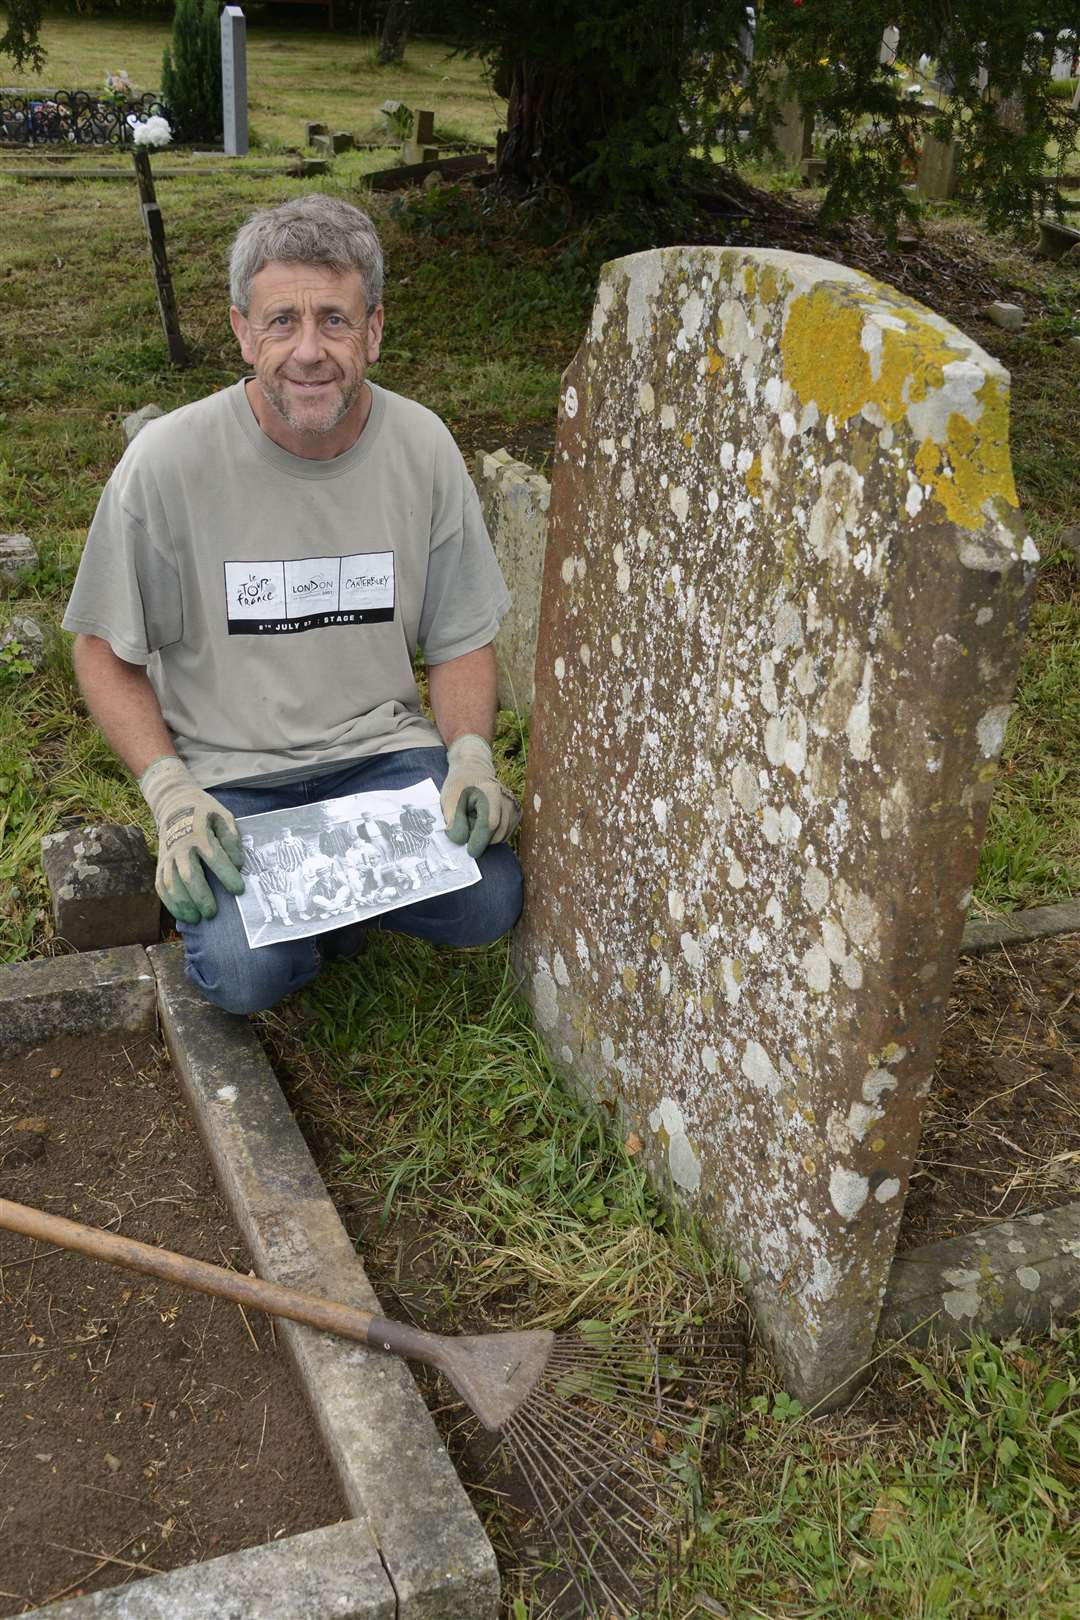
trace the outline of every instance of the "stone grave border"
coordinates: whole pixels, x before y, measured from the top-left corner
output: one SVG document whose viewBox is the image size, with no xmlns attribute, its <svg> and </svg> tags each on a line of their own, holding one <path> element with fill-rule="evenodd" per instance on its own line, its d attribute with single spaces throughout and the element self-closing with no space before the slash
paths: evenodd
<svg viewBox="0 0 1080 1620">
<path fill-rule="evenodd" d="M 491 1548 L 404 1362 L 283 1319 L 276 1324 L 351 1516 L 347 1521 L 47 1607 L 56 1620 L 323 1620 L 495 1620 L 500 1580 Z M 0 970 L 0 1051 L 7 1057 L 59 1037 L 111 1032 L 152 1035 L 160 1024 L 178 1084 L 194 1116 L 224 1196 L 260 1275 L 371 1310 L 380 1308 L 267 1059 L 247 1020 L 216 1010 L 186 984 L 180 945 L 133 945 L 11 965 Z"/>
</svg>

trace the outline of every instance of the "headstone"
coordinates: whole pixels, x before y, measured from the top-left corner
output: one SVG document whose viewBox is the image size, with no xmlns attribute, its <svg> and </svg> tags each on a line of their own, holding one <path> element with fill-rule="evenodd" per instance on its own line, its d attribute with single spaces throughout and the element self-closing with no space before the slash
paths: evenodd
<svg viewBox="0 0 1080 1620">
<path fill-rule="evenodd" d="M 1051 61 L 1051 78 L 1055 80 L 1069 79 L 1072 75 L 1072 66 L 1077 48 L 1076 36 L 1067 32 L 1063 32 L 1058 34 Z"/>
<path fill-rule="evenodd" d="M 588 335 L 563 380 L 538 646 L 522 851 L 529 896 L 514 953 L 547 1050 L 577 1086 L 645 1140 L 644 1160 L 659 1183 L 731 1243 L 788 1387 L 807 1403 L 836 1404 L 870 1358 L 1004 733 L 1038 553 L 1020 524 L 1008 449 L 1008 373 L 940 316 L 853 269 L 771 249 L 669 248 L 618 260 L 603 268 Z"/>
<path fill-rule="evenodd" d="M 814 119 L 812 111 L 807 109 L 791 94 L 785 93 L 779 103 L 776 122 L 773 127 L 773 134 L 779 157 L 790 167 L 799 167 L 804 160 L 812 156 L 812 143 Z"/>
<path fill-rule="evenodd" d="M 529 713 L 532 703 L 540 598 L 546 544 L 550 485 L 547 479 L 502 449 L 492 453 L 483 453 L 477 457 L 475 481 L 483 514 L 502 572 L 511 585 L 513 605 L 502 622 L 495 641 L 499 707 Z"/>
<path fill-rule="evenodd" d="M 410 136 L 403 140 L 401 151 L 403 164 L 413 164 L 434 161 L 438 158 L 438 149 L 434 144 L 434 113 L 429 110 L 419 110 L 415 113 L 413 127 Z"/>
<path fill-rule="evenodd" d="M 899 28 L 894 25 L 885 27 L 879 49 L 879 63 L 884 66 L 895 66 L 897 59 L 900 34 Z"/>
<path fill-rule="evenodd" d="M 406 115 L 411 119 L 410 109 L 403 103 L 396 100 L 388 99 L 380 106 L 379 115 L 386 133 L 397 136 L 401 135 L 402 124 Z"/>
<path fill-rule="evenodd" d="M 314 133 L 308 143 L 319 156 L 332 157 L 334 149 L 332 136 L 328 133 Z"/>
<path fill-rule="evenodd" d="M 129 445 L 148 422 L 158 418 L 165 414 L 160 406 L 156 404 L 149 404 L 125 417 L 122 424 L 125 441 L 125 445 Z"/>
<path fill-rule="evenodd" d="M 55 934 L 77 952 L 121 945 L 155 943 L 160 935 L 161 905 L 155 890 L 155 866 L 142 831 L 136 826 L 98 823 L 51 833 L 42 838 L 42 863 L 50 892 Z"/>
<path fill-rule="evenodd" d="M 36 549 L 30 538 L 22 534 L 0 534 L 0 584 L 15 584 L 37 567 L 38 561 Z"/>
<path fill-rule="evenodd" d="M 310 121 L 305 124 L 305 145 L 311 145 L 315 136 L 326 136 L 329 132 L 328 127 L 324 122 L 314 121 Z"/>
<path fill-rule="evenodd" d="M 949 200 L 955 196 L 957 187 L 958 147 L 954 140 L 941 141 L 929 130 L 924 130 L 922 137 L 922 149 L 918 167 L 917 184 L 919 193 L 925 198 L 935 200 Z"/>
<path fill-rule="evenodd" d="M 249 150 L 246 54 L 246 20 L 241 7 L 226 4 L 220 16 L 222 88 L 224 122 L 224 148 L 227 155 L 245 156 Z"/>
<path fill-rule="evenodd" d="M 335 155 L 353 150 L 355 143 L 353 133 L 343 130 L 339 130 L 332 133 L 330 137 L 331 152 Z"/>
<path fill-rule="evenodd" d="M 34 619 L 28 616 L 14 616 L 0 630 L 0 655 L 11 649 L 12 655 L 27 660 L 36 671 L 43 665 L 45 656 L 45 635 L 42 626 Z"/>
</svg>

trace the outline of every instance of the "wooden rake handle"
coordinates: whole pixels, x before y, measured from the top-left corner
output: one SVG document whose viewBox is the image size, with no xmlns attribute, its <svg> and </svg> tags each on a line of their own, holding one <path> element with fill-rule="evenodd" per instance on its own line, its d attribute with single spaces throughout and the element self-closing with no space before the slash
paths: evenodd
<svg viewBox="0 0 1080 1620">
<path fill-rule="evenodd" d="M 372 1337 L 372 1325 L 378 1323 L 378 1330 L 399 1326 L 376 1317 L 374 1313 L 301 1292 L 273 1282 L 243 1274 L 0 1198 L 0 1227 L 105 1262 L 150 1275 L 207 1294 L 214 1295 L 367 1344 L 369 1340 L 380 1349 L 399 1349 L 386 1342 L 385 1330 Z"/>
</svg>

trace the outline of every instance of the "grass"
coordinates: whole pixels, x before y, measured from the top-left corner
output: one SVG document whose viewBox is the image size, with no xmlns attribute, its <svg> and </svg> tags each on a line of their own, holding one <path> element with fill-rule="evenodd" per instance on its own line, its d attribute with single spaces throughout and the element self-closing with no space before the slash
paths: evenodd
<svg viewBox="0 0 1080 1620">
<path fill-rule="evenodd" d="M 455 954 L 387 936 L 261 1023 L 336 1200 L 383 1294 L 445 1325 L 642 1317 L 674 1329 L 736 1310 L 732 1281 L 691 1227 L 671 1223 L 630 1150 L 564 1093 L 514 991 L 505 947 Z M 671 1615 L 777 1619 L 1066 1620 L 1080 1608 L 1080 1560 L 1067 1497 L 1080 1481 L 1077 1332 L 1059 1332 L 1033 1346 L 889 1356 L 848 1414 L 816 1420 L 781 1395 L 758 1348 L 746 1368 L 746 1408 L 724 1437 Z M 167 409 L 233 381 L 240 369 L 223 299 L 223 245 L 249 210 L 308 187 L 280 176 L 260 179 L 231 162 L 212 181 L 183 176 L 160 187 L 179 306 L 195 364 L 179 373 L 166 364 L 133 185 L 20 185 L 1 167 L 3 326 L 0 354 L 0 526 L 33 535 L 42 560 L 0 615 L 31 611 L 49 630 L 45 669 L 30 674 L 20 654 L 0 655 L 0 957 L 10 960 L 52 951 L 38 841 L 62 814 L 85 812 L 150 826 L 142 801 L 82 712 L 58 623 L 98 493 L 121 449 L 121 417 L 152 398 Z M 1042 576 L 980 873 L 978 899 L 985 908 L 1041 903 L 1080 891 L 1080 570 L 1060 538 L 1074 514 L 1080 411 L 1069 367 L 1080 285 L 1064 268 L 1049 270 L 959 218 L 934 228 L 962 232 L 1044 312 L 1020 336 L 978 331 L 1014 373 L 1012 445 L 1023 507 L 1047 562 Z M 499 210 L 450 195 L 371 200 L 389 257 L 387 341 L 378 379 L 443 413 L 469 455 L 502 445 L 537 464 L 549 453 L 559 376 L 580 341 L 592 295 L 584 258 L 511 232 Z M 501 116 L 474 64 L 447 61 L 435 46 L 411 47 L 406 70 L 375 70 L 367 42 L 254 25 L 250 37 L 254 124 L 266 150 L 299 142 L 307 117 L 358 130 L 387 95 L 434 108 L 441 127 L 489 140 Z M 141 84 L 154 84 L 165 31 L 159 24 L 49 18 L 45 82 L 89 82 L 122 65 Z M 508 781 L 522 782 L 525 736 L 517 716 L 502 715 L 498 743 Z M 338 160 L 325 188 L 362 200 L 363 157 Z M 522 1582 L 513 1620 L 542 1612 Z"/>
</svg>

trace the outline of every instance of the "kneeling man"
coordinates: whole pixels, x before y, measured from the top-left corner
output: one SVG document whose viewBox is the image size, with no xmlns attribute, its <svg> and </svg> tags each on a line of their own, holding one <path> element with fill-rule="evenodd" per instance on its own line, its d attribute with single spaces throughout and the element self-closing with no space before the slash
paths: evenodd
<svg viewBox="0 0 1080 1620">
<path fill-rule="evenodd" d="M 495 711 L 493 636 L 510 603 L 463 460 L 445 426 L 427 409 L 366 380 L 383 330 L 381 248 L 369 217 L 340 199 L 314 193 L 255 214 L 240 229 L 231 251 L 231 323 L 252 376 L 143 427 L 101 496 L 64 621 L 75 634 L 75 669 L 87 706 L 113 748 L 138 779 L 159 831 L 158 891 L 183 935 L 188 976 L 216 1004 L 237 1013 L 266 1008 L 315 977 L 323 962 L 358 949 L 364 924 L 251 950 L 234 897 L 243 891 L 243 850 L 234 818 L 365 791 L 403 789 L 430 777 L 439 785 L 450 835 L 480 861 L 481 883 L 390 912 L 378 921 L 388 928 L 452 946 L 490 943 L 514 925 L 521 908 L 521 870 L 505 841 L 517 822 L 517 802 L 496 780 L 490 747 Z M 418 647 L 426 663 L 435 727 L 423 716 L 413 670 Z"/>
</svg>

